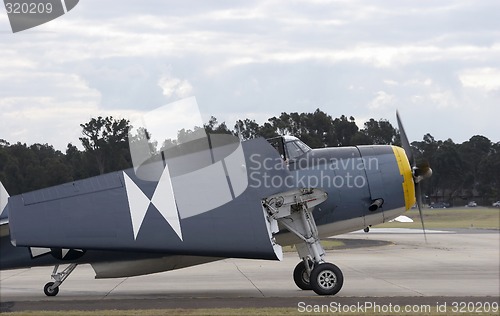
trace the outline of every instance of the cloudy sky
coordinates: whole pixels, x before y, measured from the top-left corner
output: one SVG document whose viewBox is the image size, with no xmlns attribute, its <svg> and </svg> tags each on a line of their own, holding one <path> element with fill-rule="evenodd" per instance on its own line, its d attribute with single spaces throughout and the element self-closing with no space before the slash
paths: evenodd
<svg viewBox="0 0 500 316">
<path fill-rule="evenodd" d="M 386 118 L 396 125 L 395 112 L 399 108 L 411 140 L 420 140 L 426 132 L 438 139 L 452 138 L 456 142 L 462 142 L 479 133 L 496 142 L 500 139 L 500 2 L 496 0 L 405 1 L 307 0 L 272 1 L 120 1 L 82 0 L 73 10 L 56 20 L 26 31 L 12 34 L 4 7 L 0 11 L 0 137 L 10 142 L 48 143 L 63 151 L 69 141 L 79 146 L 80 124 L 100 114 L 128 118 L 189 96 L 195 96 L 203 115 L 213 115 L 232 126 L 237 118 L 253 118 L 260 123 L 285 111 L 311 112 L 319 108 L 336 118 L 341 115 L 354 116 L 360 126 L 368 118 Z"/>
</svg>

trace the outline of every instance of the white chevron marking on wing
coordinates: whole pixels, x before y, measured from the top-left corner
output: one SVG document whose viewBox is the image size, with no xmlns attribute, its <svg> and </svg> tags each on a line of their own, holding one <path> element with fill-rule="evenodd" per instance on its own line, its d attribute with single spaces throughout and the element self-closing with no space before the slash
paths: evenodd
<svg viewBox="0 0 500 316">
<path fill-rule="evenodd" d="M 156 189 L 154 193 L 151 201 L 165 219 L 176 233 L 181 240 L 183 240 L 178 211 L 175 199 L 169 171 L 168 164 L 164 169 Z"/>
<path fill-rule="evenodd" d="M 148 198 L 129 176 L 124 172 L 123 172 L 130 211 L 133 229 L 134 235 L 134 239 L 136 239 L 150 203 L 150 201 Z"/>
</svg>

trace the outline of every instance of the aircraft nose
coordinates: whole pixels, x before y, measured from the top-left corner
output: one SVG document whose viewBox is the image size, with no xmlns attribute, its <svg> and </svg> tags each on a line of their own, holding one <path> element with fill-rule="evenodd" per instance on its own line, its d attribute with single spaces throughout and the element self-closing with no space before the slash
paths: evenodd
<svg viewBox="0 0 500 316">
<path fill-rule="evenodd" d="M 399 170 L 403 178 L 402 184 L 403 188 L 405 202 L 405 206 L 406 210 L 410 209 L 416 202 L 415 191 L 415 187 L 413 179 L 413 176 L 409 161 L 403 148 L 396 146 L 392 146 Z"/>
</svg>

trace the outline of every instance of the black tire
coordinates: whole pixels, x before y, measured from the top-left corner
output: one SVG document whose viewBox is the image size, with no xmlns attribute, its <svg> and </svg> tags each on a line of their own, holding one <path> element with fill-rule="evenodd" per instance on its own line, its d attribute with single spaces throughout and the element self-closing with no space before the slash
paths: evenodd
<svg viewBox="0 0 500 316">
<path fill-rule="evenodd" d="M 298 263 L 293 272 L 293 278 L 296 285 L 302 290 L 312 290 L 309 280 L 309 276 L 306 269 L 304 262 L 305 261 L 302 261 Z M 312 267 L 313 263 L 309 260 L 310 267 Z"/>
<path fill-rule="evenodd" d="M 57 287 L 53 289 L 49 288 L 55 283 L 53 282 L 48 282 L 44 287 L 44 291 L 45 295 L 50 296 L 56 296 L 59 292 L 59 287 Z"/>
<path fill-rule="evenodd" d="M 329 263 L 324 263 L 318 265 L 312 270 L 310 278 L 310 284 L 312 289 L 316 294 L 321 295 L 334 295 L 339 292 L 342 287 L 343 283 L 343 275 L 340 269 L 336 265 Z"/>
</svg>

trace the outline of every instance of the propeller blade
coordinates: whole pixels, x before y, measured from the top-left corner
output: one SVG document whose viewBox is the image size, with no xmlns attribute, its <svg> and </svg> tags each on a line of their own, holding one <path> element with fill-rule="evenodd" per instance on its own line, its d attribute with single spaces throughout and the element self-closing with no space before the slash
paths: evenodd
<svg viewBox="0 0 500 316">
<path fill-rule="evenodd" d="M 416 182 L 415 187 L 416 194 L 417 200 L 417 204 L 419 212 L 421 222 L 424 236 L 425 241 L 427 244 L 426 232 L 424 222 L 422 207 L 421 188 L 420 184 Z"/>
<path fill-rule="evenodd" d="M 405 151 L 411 166 L 415 166 L 415 163 L 412 150 L 411 151 L 411 146 L 408 139 L 406 134 L 401 120 L 398 111 L 396 111 L 396 114 L 398 126 L 399 129 L 402 146 Z"/>
<path fill-rule="evenodd" d="M 400 133 L 401 142 L 402 146 L 406 153 L 408 159 L 412 167 L 413 179 L 415 186 L 415 191 L 419 213 L 423 231 L 426 244 L 427 242 L 426 232 L 422 208 L 422 198 L 420 181 L 424 179 L 429 178 L 432 174 L 432 170 L 428 161 L 422 161 L 417 164 L 414 156 L 407 136 L 405 131 L 401 120 L 398 111 L 396 111 L 396 115 L 399 129 Z"/>
</svg>

